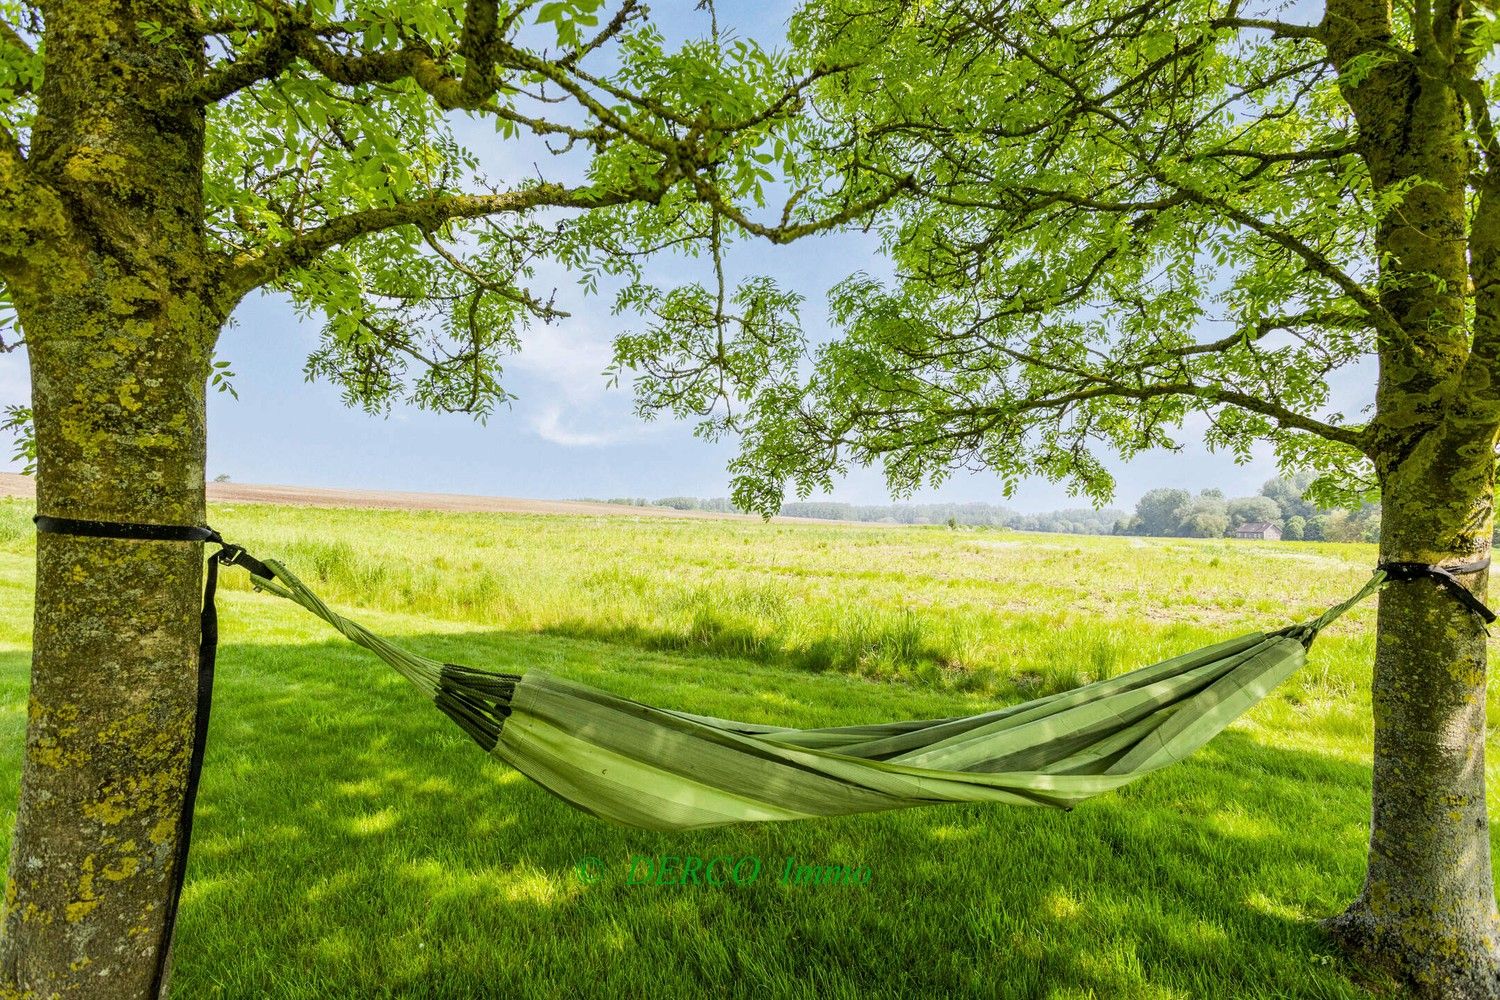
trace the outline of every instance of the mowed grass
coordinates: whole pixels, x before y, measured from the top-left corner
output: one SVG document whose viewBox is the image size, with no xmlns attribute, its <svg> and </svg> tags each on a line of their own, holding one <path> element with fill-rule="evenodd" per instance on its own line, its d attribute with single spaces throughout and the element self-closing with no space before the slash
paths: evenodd
<svg viewBox="0 0 1500 1000">
<path fill-rule="evenodd" d="M 175 996 L 198 997 L 1360 997 L 1385 988 L 1338 959 L 1313 925 L 1357 894 L 1367 833 L 1373 602 L 1336 623 L 1315 645 L 1309 667 L 1189 761 L 1069 812 L 1007 807 L 944 807 L 859 818 L 663 835 L 612 827 L 573 810 L 489 758 L 386 667 L 293 606 L 250 590 L 234 570 L 225 582 L 218 691 L 176 951 Z M 498 669 L 541 668 L 664 706 L 750 720 L 810 726 L 973 712 L 1127 670 L 1236 633 L 1308 619 L 1362 584 L 1375 557 L 1371 546 L 1093 538 L 986 531 L 711 521 L 238 507 L 214 509 L 211 523 L 259 556 L 280 558 L 337 608 L 432 657 Z M 0 501 L 0 837 L 10 835 L 22 744 L 31 600 L 31 509 Z M 631 856 L 759 857 L 764 870 L 755 884 L 727 887 L 627 885 Z M 868 866 L 868 886 L 786 886 L 776 879 L 788 855 L 807 863 Z M 600 859 L 598 881 L 578 877 L 584 858 Z"/>
</svg>

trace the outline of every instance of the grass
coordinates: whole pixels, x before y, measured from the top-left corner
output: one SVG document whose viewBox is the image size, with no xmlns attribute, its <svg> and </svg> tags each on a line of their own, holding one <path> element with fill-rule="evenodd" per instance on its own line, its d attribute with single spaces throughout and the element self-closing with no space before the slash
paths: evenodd
<svg viewBox="0 0 1500 1000">
<path fill-rule="evenodd" d="M 611 827 L 572 810 L 485 756 L 391 672 L 289 604 L 246 590 L 243 573 L 227 574 L 218 691 L 178 941 L 174 993 L 186 998 L 467 997 L 1362 997 L 1382 988 L 1336 958 L 1313 924 L 1357 893 L 1367 835 L 1373 606 L 1357 609 L 1320 638 L 1308 667 L 1190 761 L 1067 813 L 1022 808 L 946 807 L 851 819 L 662 835 Z M 242 506 L 213 510 L 213 524 L 257 555 L 281 558 L 336 607 L 431 656 L 493 668 L 541 668 L 663 705 L 741 719 L 812 725 L 969 712 L 1114 674 L 1235 633 L 1311 617 L 1361 584 L 1375 558 L 1371 546 L 1094 538 L 1010 533 L 720 521 L 323 510 Z M 12 810 L 22 747 L 30 606 L 30 508 L 0 501 L 0 802 Z M 767 871 L 756 884 L 718 888 L 626 884 L 632 855 L 760 857 Z M 773 877 L 786 858 L 869 867 L 868 886 L 785 886 Z M 583 858 L 603 863 L 598 882 L 578 878 Z"/>
</svg>

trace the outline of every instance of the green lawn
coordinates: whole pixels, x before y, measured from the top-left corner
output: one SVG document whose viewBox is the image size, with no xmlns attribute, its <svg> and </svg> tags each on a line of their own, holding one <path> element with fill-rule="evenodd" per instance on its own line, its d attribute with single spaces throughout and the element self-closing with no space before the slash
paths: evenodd
<svg viewBox="0 0 1500 1000">
<path fill-rule="evenodd" d="M 1347 615 L 1318 641 L 1307 669 L 1188 762 L 1068 813 L 1020 808 L 953 807 L 843 820 L 659 835 L 607 826 L 566 806 L 491 760 L 384 666 L 285 601 L 248 591 L 243 573 L 231 570 L 223 600 L 219 685 L 176 951 L 175 994 L 186 998 L 477 997 L 1366 997 L 1312 925 L 1357 893 L 1366 838 L 1372 604 Z M 256 554 L 280 558 L 341 611 L 432 656 L 491 668 L 541 668 L 672 708 L 805 726 L 965 713 L 1127 670 L 1232 634 L 1309 618 L 1363 583 L 1375 557 L 1372 546 L 1094 538 L 981 531 L 686 520 L 348 511 L 239 506 L 213 510 L 211 523 Z M 21 753 L 30 619 L 30 508 L 0 501 L 0 803 L 0 836 L 9 836 Z M 784 859 L 869 866 L 867 886 L 784 886 L 768 871 L 749 886 L 629 886 L 624 874 L 631 855 L 756 856 L 778 872 Z M 578 862 L 592 856 L 605 865 L 599 881 L 580 880 Z"/>
</svg>

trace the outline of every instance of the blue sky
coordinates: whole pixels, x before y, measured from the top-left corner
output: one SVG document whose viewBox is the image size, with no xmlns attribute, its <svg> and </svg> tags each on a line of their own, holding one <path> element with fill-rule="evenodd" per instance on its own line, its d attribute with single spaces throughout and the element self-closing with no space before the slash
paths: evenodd
<svg viewBox="0 0 1500 1000">
<path fill-rule="evenodd" d="M 298 318 L 283 296 L 255 295 L 242 304 L 220 342 L 219 355 L 233 364 L 238 399 L 216 394 L 210 401 L 209 476 L 225 474 L 240 482 L 473 493 L 537 498 L 723 496 L 728 488 L 727 464 L 734 454 L 733 442 L 711 444 L 693 437 L 690 424 L 665 420 L 645 423 L 632 415 L 629 388 L 608 389 L 602 373 L 620 320 L 611 313 L 609 296 L 584 297 L 565 273 L 543 274 L 543 286 L 557 282 L 559 303 L 572 317 L 527 333 L 520 353 L 506 363 L 506 385 L 518 398 L 481 426 L 468 417 L 397 408 L 387 419 L 344 408 L 335 388 L 303 380 L 302 363 L 317 342 L 318 323 Z M 837 234 L 784 247 L 744 243 L 736 249 L 735 269 L 765 273 L 804 295 L 803 323 L 813 340 L 827 338 L 825 292 L 832 284 L 854 270 L 883 271 L 867 237 Z M 1244 466 L 1193 444 L 1178 453 L 1158 452 L 1110 465 L 1118 480 L 1117 504 L 1129 507 L 1142 492 L 1155 486 L 1220 487 L 1232 496 L 1253 493 L 1276 471 L 1266 448 Z M 1057 485 L 1032 480 L 1007 502 L 994 476 L 961 473 L 936 490 L 925 490 L 914 499 L 1001 501 L 1027 512 L 1081 505 Z M 720 4 L 720 22 L 772 44 L 779 38 L 792 3 Z M 832 497 L 852 502 L 882 502 L 888 498 L 879 470 L 856 470 L 837 485 Z M 29 390 L 24 354 L 0 355 L 0 404 L 26 401 Z M 530 169 L 536 151 L 505 149 L 485 139 L 485 169 L 493 177 Z M 655 15 L 677 26 L 698 23 L 692 2 L 655 4 Z M 1364 401 L 1353 386 L 1334 403 L 1346 413 L 1356 413 Z M 686 273 L 678 260 L 657 265 L 664 285 Z M 1196 443 L 1199 430 L 1191 424 L 1180 437 Z"/>
</svg>

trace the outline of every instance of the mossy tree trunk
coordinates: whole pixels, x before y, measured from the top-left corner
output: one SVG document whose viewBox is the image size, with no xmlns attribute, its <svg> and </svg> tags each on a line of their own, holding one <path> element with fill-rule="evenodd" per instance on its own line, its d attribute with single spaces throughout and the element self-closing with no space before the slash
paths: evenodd
<svg viewBox="0 0 1500 1000">
<path fill-rule="evenodd" d="M 1400 324 L 1402 336 L 1379 336 L 1380 369 L 1371 439 L 1383 497 L 1381 559 L 1454 566 L 1488 557 L 1492 530 L 1494 453 L 1500 422 L 1500 365 L 1495 364 L 1500 338 L 1500 257 L 1494 253 L 1496 200 L 1485 191 L 1472 215 L 1466 202 L 1473 166 L 1466 143 L 1466 111 L 1453 64 L 1460 58 L 1452 22 L 1434 17 L 1413 58 L 1385 60 L 1367 75 L 1358 59 L 1390 42 L 1390 8 L 1367 0 L 1333 0 L 1324 21 L 1328 45 L 1359 126 L 1361 150 L 1378 190 L 1406 189 L 1399 210 L 1389 213 L 1377 233 L 1381 306 Z M 1359 957 L 1392 970 L 1424 997 L 1500 997 L 1500 931 L 1491 868 L 1485 785 L 1486 637 L 1482 623 L 1436 582 L 1418 580 L 1390 585 L 1380 596 L 1373 684 L 1374 736 L 1371 837 L 1366 881 L 1357 902 L 1328 925 Z M 1478 595 L 1486 594 L 1487 570 L 1460 578 Z"/>
<path fill-rule="evenodd" d="M 56 516 L 192 525 L 204 522 L 205 384 L 215 337 L 224 317 L 209 290 L 202 219 L 202 114 L 194 109 L 161 110 L 156 99 L 165 88 L 195 75 L 200 54 L 144 38 L 143 22 L 179 23 L 191 13 L 186 3 L 93 0 L 47 4 L 46 72 L 29 164 L 56 194 L 25 205 L 36 228 L 31 246 L 5 273 L 28 343 L 38 455 L 38 510 Z M 121 998 L 146 996 L 156 980 L 178 849 L 178 831 L 194 717 L 202 545 L 47 536 L 37 539 L 35 633 L 25 761 L 0 942 L 0 995 Z"/>
<path fill-rule="evenodd" d="M 1478 618 L 1433 581 L 1420 580 L 1390 585 L 1380 596 L 1372 695 L 1375 727 L 1371 832 L 1365 885 L 1356 902 L 1329 926 L 1356 955 L 1392 971 L 1416 987 L 1417 996 L 1456 999 L 1500 996 L 1500 921 L 1494 894 L 1485 788 L 1486 634 Z M 1478 441 L 1466 456 L 1441 434 L 1389 475 L 1384 482 L 1381 555 L 1385 560 L 1456 564 L 1482 559 L 1489 551 L 1492 462 Z M 1477 594 L 1485 595 L 1487 571 L 1461 577 Z M 1433 484 L 1454 482 L 1452 490 Z"/>
</svg>

